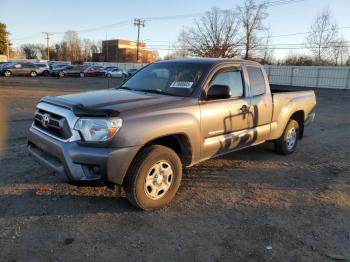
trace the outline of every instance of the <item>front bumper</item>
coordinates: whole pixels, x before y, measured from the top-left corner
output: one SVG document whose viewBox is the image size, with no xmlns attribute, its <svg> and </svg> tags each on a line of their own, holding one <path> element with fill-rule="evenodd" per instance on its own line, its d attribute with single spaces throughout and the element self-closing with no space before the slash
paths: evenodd
<svg viewBox="0 0 350 262">
<path fill-rule="evenodd" d="M 68 180 L 76 182 L 89 181 L 108 181 L 117 184 L 122 184 L 129 166 L 139 149 L 139 146 L 122 148 L 101 148 L 80 146 L 77 142 L 63 142 L 55 139 L 31 127 L 28 136 L 28 151 L 39 163 L 53 171 L 67 176 Z"/>
</svg>

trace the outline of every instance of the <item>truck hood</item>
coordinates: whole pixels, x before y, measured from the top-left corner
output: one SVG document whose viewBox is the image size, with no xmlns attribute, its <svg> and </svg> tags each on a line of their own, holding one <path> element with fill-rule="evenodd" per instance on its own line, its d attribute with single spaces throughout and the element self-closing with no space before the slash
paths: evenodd
<svg viewBox="0 0 350 262">
<path fill-rule="evenodd" d="M 103 90 L 86 92 L 67 95 L 56 97 L 45 97 L 40 101 L 47 103 L 66 108 L 73 111 L 78 116 L 117 116 L 124 111 L 146 109 L 157 105 L 166 107 L 173 102 L 184 99 L 180 97 L 161 95 L 156 94 L 116 89 L 109 89 L 107 90 Z"/>
</svg>

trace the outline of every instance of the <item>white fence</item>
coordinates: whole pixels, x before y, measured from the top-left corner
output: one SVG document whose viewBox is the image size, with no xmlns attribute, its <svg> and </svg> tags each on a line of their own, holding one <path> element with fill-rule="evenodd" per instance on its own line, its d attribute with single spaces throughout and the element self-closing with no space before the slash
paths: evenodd
<svg viewBox="0 0 350 262">
<path fill-rule="evenodd" d="M 332 67 L 310 66 L 285 66 L 269 65 L 265 67 L 269 80 L 271 84 L 282 85 L 298 86 L 320 88 L 349 89 L 350 89 L 350 67 Z"/>
</svg>

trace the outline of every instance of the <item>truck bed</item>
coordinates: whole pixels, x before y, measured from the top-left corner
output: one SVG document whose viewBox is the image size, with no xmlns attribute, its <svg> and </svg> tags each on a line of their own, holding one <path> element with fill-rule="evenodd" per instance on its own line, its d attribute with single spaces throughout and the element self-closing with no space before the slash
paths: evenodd
<svg viewBox="0 0 350 262">
<path fill-rule="evenodd" d="M 278 129 L 285 126 L 285 123 L 281 123 L 282 120 L 289 119 L 290 116 L 284 116 L 289 112 L 293 112 L 302 111 L 304 115 L 304 120 L 306 120 L 311 112 L 312 112 L 316 104 L 316 99 L 315 94 L 313 90 L 308 90 L 304 88 L 295 88 L 294 91 L 291 87 L 271 86 L 271 91 L 273 103 L 272 129 L 272 133 Z M 280 133 L 281 129 L 280 131 L 276 133 Z"/>
<path fill-rule="evenodd" d="M 288 86 L 274 85 L 270 85 L 271 93 L 282 93 L 295 92 L 306 91 L 310 91 L 314 89 L 308 89 L 304 87 L 294 87 Z"/>
</svg>

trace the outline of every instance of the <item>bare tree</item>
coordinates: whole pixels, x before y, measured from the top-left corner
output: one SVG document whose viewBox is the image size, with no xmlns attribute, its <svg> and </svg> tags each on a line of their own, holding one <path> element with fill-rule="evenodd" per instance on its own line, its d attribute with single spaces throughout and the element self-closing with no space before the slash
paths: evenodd
<svg viewBox="0 0 350 262">
<path fill-rule="evenodd" d="M 331 21 L 333 20 L 329 8 L 325 8 L 321 13 L 317 15 L 311 27 L 310 33 L 307 36 L 306 40 L 312 52 L 315 56 L 315 59 L 318 64 L 322 64 L 322 61 L 330 58 L 331 52 L 331 48 L 337 37 L 338 33 L 338 28 L 335 22 Z"/>
<path fill-rule="evenodd" d="M 187 44 L 186 39 L 188 38 L 185 29 L 184 29 L 180 32 L 177 42 L 172 46 L 173 50 L 172 52 L 167 54 L 164 58 L 164 60 L 174 59 L 179 58 L 184 58 L 190 56 L 189 50 L 189 46 Z M 170 49 L 170 45 L 169 43 L 169 47 Z"/>
<path fill-rule="evenodd" d="M 37 51 L 40 56 L 39 55 L 40 59 L 47 59 L 47 47 L 45 45 L 41 44 L 37 44 L 36 47 Z"/>
<path fill-rule="evenodd" d="M 82 44 L 82 59 L 84 62 L 91 61 L 92 57 L 93 49 L 94 49 L 94 45 L 93 41 L 92 41 L 88 39 L 83 39 Z"/>
<path fill-rule="evenodd" d="M 284 65 L 288 65 L 305 66 L 310 66 L 314 64 L 312 57 L 304 55 L 299 55 L 291 53 L 285 59 L 280 62 L 280 64 Z"/>
<path fill-rule="evenodd" d="M 21 47 L 21 52 L 25 55 L 26 59 L 36 59 L 37 57 L 37 49 L 36 45 L 32 44 L 23 44 Z"/>
<path fill-rule="evenodd" d="M 66 49 L 64 53 L 65 55 L 65 60 L 71 61 L 73 63 L 80 62 L 82 61 L 81 50 L 81 42 L 76 31 L 67 31 L 64 35 L 64 40 L 62 44 L 63 44 L 65 49 Z"/>
<path fill-rule="evenodd" d="M 259 33 L 265 31 L 266 29 L 263 24 L 264 20 L 268 17 L 267 8 L 267 2 L 258 3 L 254 0 L 245 0 L 243 4 L 238 6 L 237 7 L 239 18 L 243 28 L 243 33 L 242 42 L 244 46 L 244 59 L 250 59 L 250 51 L 256 47 L 261 42 L 261 38 L 259 37 Z"/>
<path fill-rule="evenodd" d="M 182 32 L 182 43 L 188 50 L 189 54 L 192 55 L 202 57 L 235 57 L 238 53 L 238 42 L 239 22 L 235 13 L 231 10 L 222 10 L 217 8 L 213 8 L 200 19 L 195 21 L 195 26 L 186 32 Z"/>
<path fill-rule="evenodd" d="M 339 37 L 336 41 L 332 43 L 331 49 L 334 63 L 336 64 L 334 65 L 344 65 L 349 58 L 349 47 L 348 47 L 346 39 L 342 37 Z"/>
<path fill-rule="evenodd" d="M 272 62 L 273 58 L 273 51 L 270 47 L 271 43 L 271 33 L 270 29 L 267 29 L 265 38 L 262 42 L 261 55 L 261 63 L 264 64 L 268 64 Z"/>
</svg>

